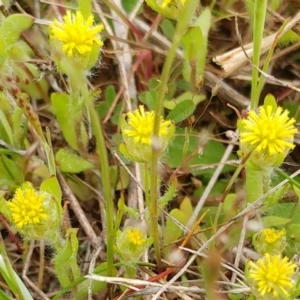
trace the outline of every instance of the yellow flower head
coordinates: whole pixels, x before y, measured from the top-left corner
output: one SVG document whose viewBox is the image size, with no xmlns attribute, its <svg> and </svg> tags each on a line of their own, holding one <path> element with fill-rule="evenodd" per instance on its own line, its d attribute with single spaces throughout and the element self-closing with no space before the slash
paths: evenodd
<svg viewBox="0 0 300 300">
<path fill-rule="evenodd" d="M 129 137 L 132 137 L 134 142 L 136 143 L 149 145 L 151 144 L 151 140 L 153 133 L 154 121 L 155 115 L 154 111 L 149 112 L 145 112 L 144 106 L 140 105 L 138 109 L 133 112 L 127 113 L 127 122 L 130 128 L 123 131 L 123 134 Z M 161 116 L 159 131 L 159 137 L 166 136 L 168 133 L 169 128 L 171 125 L 171 121 L 165 121 Z"/>
<path fill-rule="evenodd" d="M 179 16 L 186 2 L 186 0 L 146 0 L 146 3 L 154 10 L 164 16 L 171 19 L 177 19 Z"/>
<path fill-rule="evenodd" d="M 271 256 L 268 252 L 264 257 L 260 259 L 255 263 L 249 261 L 249 274 L 248 276 L 252 284 L 254 291 L 258 293 L 259 297 L 271 296 L 273 300 L 274 299 L 288 299 L 294 286 L 292 282 L 292 278 L 296 265 L 288 261 L 287 257 L 282 258 L 280 255 L 275 255 Z"/>
<path fill-rule="evenodd" d="M 141 104 L 137 110 L 125 114 L 124 113 L 120 123 L 120 127 L 124 143 L 122 143 L 119 147 L 120 152 L 132 160 L 139 162 L 147 162 L 151 159 L 153 148 L 156 150 L 159 155 L 162 155 L 166 149 L 175 131 L 175 127 L 173 122 L 169 120 L 165 121 L 161 116 L 160 119 L 159 133 L 158 131 L 159 138 L 154 141 L 152 140 L 154 127 L 155 111 L 150 111 L 146 112 Z"/>
<path fill-rule="evenodd" d="M 11 202 L 8 203 L 8 207 L 10 208 L 12 220 L 16 227 L 20 229 L 28 225 L 41 223 L 43 220 L 48 218 L 48 215 L 45 209 L 44 205 L 45 195 L 37 192 L 32 188 L 28 188 L 24 189 L 18 188 L 15 193 L 15 195 Z"/>
<path fill-rule="evenodd" d="M 273 244 L 277 242 L 283 235 L 284 237 L 285 232 L 284 230 L 278 231 L 272 228 L 271 229 L 267 228 L 268 229 L 263 229 L 262 234 L 263 232 L 264 238 L 264 240 L 269 244 Z"/>
<path fill-rule="evenodd" d="M 12 226 L 27 240 L 39 240 L 44 239 L 50 241 L 59 234 L 62 220 L 62 212 L 60 204 L 51 194 L 41 191 L 36 191 L 30 183 L 26 182 L 18 189 L 17 188 L 14 196 L 11 201 L 6 201 L 7 209 L 7 216 L 10 221 Z"/>
<path fill-rule="evenodd" d="M 295 121 L 294 119 L 288 117 L 288 111 L 278 107 L 274 111 L 272 106 L 261 106 L 258 113 L 252 110 L 249 113 L 248 117 L 242 120 L 241 121 L 242 130 L 240 134 L 240 144 L 249 150 L 253 150 L 257 153 L 261 153 L 267 156 L 271 156 L 284 153 L 286 155 L 289 150 L 294 148 L 293 141 L 294 136 L 297 131 L 294 125 Z"/>
<path fill-rule="evenodd" d="M 261 254 L 264 255 L 265 253 L 274 254 L 282 254 L 285 249 L 287 244 L 286 241 L 286 230 L 284 229 L 278 230 L 271 228 L 266 228 L 257 233 L 253 235 L 252 240 L 253 245 L 256 251 Z"/>
<path fill-rule="evenodd" d="M 118 231 L 116 237 L 116 247 L 119 258 L 122 261 L 126 264 L 136 262 L 146 250 L 149 246 L 149 238 L 147 238 L 146 232 L 139 228 L 130 226 L 121 231 Z"/>
<path fill-rule="evenodd" d="M 69 56 L 83 55 L 88 54 L 92 51 L 93 44 L 95 43 L 102 47 L 103 43 L 98 34 L 105 28 L 102 24 L 93 27 L 94 17 L 91 15 L 85 20 L 81 12 L 77 10 L 75 14 L 68 11 L 67 12 L 66 16 L 63 17 L 65 23 L 60 23 L 59 21 L 55 20 L 53 24 L 50 25 L 50 36 L 52 39 L 56 39 L 62 43 L 62 48 L 65 53 Z"/>
<path fill-rule="evenodd" d="M 144 237 L 144 233 L 140 230 L 136 228 L 127 228 L 126 231 L 127 236 L 130 243 L 137 246 L 141 246 L 141 245 L 145 244 L 146 240 Z"/>
<path fill-rule="evenodd" d="M 170 5 L 176 5 L 176 4 L 178 1 L 170 0 L 163 0 L 161 4 L 160 5 L 162 9 L 163 9 Z M 183 6 L 185 4 L 186 0 L 179 0 Z"/>
</svg>

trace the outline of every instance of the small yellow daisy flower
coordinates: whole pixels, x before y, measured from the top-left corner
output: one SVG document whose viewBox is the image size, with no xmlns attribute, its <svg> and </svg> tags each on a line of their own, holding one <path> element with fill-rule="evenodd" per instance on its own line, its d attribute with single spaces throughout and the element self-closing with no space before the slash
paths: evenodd
<svg viewBox="0 0 300 300">
<path fill-rule="evenodd" d="M 17 228 L 22 228 L 27 225 L 34 224 L 39 224 L 43 220 L 48 218 L 48 215 L 43 204 L 45 199 L 45 195 L 37 192 L 32 188 L 28 188 L 24 189 L 18 188 L 15 193 L 14 198 L 7 204 L 10 209 L 11 213 L 11 217 L 13 222 Z"/>
<path fill-rule="evenodd" d="M 144 106 L 140 105 L 138 109 L 133 112 L 127 113 L 127 122 L 130 128 L 123 131 L 123 134 L 129 137 L 132 137 L 134 142 L 141 144 L 151 145 L 151 140 L 153 133 L 154 121 L 155 115 L 154 111 L 146 112 L 145 113 Z M 166 136 L 172 123 L 170 120 L 166 121 L 161 117 L 159 131 L 159 137 Z"/>
<path fill-rule="evenodd" d="M 296 119 L 288 117 L 288 111 L 284 110 L 280 107 L 277 107 L 274 113 L 272 106 L 261 106 L 258 113 L 255 111 L 251 110 L 247 118 L 241 120 L 242 130 L 240 134 L 240 141 L 241 145 L 246 146 L 258 153 L 263 153 L 269 156 L 275 155 L 281 153 L 285 153 L 289 150 L 294 148 L 293 141 L 294 136 L 297 131 L 294 125 Z"/>
<path fill-rule="evenodd" d="M 65 53 L 69 56 L 84 55 L 89 53 L 92 51 L 93 43 L 97 43 L 101 47 L 104 45 L 98 34 L 104 29 L 103 23 L 93 27 L 94 19 L 93 15 L 91 15 L 85 20 L 81 12 L 77 10 L 75 14 L 67 10 L 66 16 L 63 17 L 65 23 L 60 23 L 59 21 L 55 20 L 53 24 L 50 25 L 50 38 L 59 40 L 63 44 L 62 48 Z"/>
<path fill-rule="evenodd" d="M 148 162 L 151 160 L 153 148 L 159 156 L 163 155 L 167 148 L 169 143 L 175 132 L 175 126 L 173 122 L 169 120 L 165 120 L 161 116 L 159 127 L 158 138 L 153 141 L 153 134 L 155 115 L 155 111 L 145 111 L 144 106 L 142 105 L 134 111 L 124 114 L 123 115 L 120 122 L 120 128 L 122 133 L 123 141 L 119 146 L 119 149 L 121 153 L 133 161 L 142 162 Z"/>
<path fill-rule="evenodd" d="M 287 257 L 282 258 L 280 255 L 275 255 L 271 256 L 268 252 L 264 257 L 260 259 L 255 263 L 249 261 L 249 277 L 253 286 L 254 291 L 257 291 L 260 297 L 270 296 L 274 299 L 282 299 L 286 298 L 290 295 L 292 290 L 294 286 L 292 282 L 292 278 L 296 265 L 288 261 Z"/>
<path fill-rule="evenodd" d="M 137 246 L 141 246 L 141 245 L 145 244 L 146 240 L 143 238 L 144 234 L 142 231 L 136 228 L 127 228 L 126 231 L 127 236 L 130 243 Z"/>
</svg>

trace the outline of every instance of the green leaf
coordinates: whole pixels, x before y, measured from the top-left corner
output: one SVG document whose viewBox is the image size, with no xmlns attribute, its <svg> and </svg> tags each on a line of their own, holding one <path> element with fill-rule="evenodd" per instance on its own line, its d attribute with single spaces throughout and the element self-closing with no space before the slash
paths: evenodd
<svg viewBox="0 0 300 300">
<path fill-rule="evenodd" d="M 271 206 L 267 212 L 270 215 L 275 216 L 279 216 L 285 218 L 290 219 L 292 224 L 293 223 L 300 224 L 300 205 L 297 203 L 280 203 L 276 205 L 275 204 L 272 208 Z"/>
<path fill-rule="evenodd" d="M 10 262 L 9 260 L 4 260 L 2 255 L 0 253 L 0 273 L 11 290 L 19 299 L 33 300 L 33 299 L 29 291 L 15 271 L 13 269 L 11 265 L 7 265 L 11 263 Z M 0 299 L 3 300 L 8 299 L 6 298 L 1 296 L 6 295 L 2 292 L 0 292 Z M 12 298 L 7 298 L 10 299 Z"/>
<path fill-rule="evenodd" d="M 11 300 L 11 296 L 10 298 L 1 288 L 0 291 L 0 299 L 7 300 Z"/>
<path fill-rule="evenodd" d="M 180 227 L 171 220 L 171 218 L 167 217 L 165 230 L 164 233 L 164 245 L 168 245 L 173 242 L 177 240 L 182 235 L 183 231 Z M 174 209 L 168 214 L 176 220 L 183 225 L 185 225 L 186 219 L 185 213 L 178 209 Z"/>
<path fill-rule="evenodd" d="M 105 99 L 105 101 L 101 102 L 98 104 L 96 109 L 100 118 L 104 119 L 106 116 L 116 96 L 116 92 L 114 86 L 110 85 L 106 87 L 104 95 Z"/>
<path fill-rule="evenodd" d="M 56 249 L 57 252 L 53 260 L 55 268 L 55 273 L 58 278 L 61 285 L 64 288 L 68 287 L 72 282 L 80 278 L 80 272 L 77 261 L 78 249 L 78 244 L 77 233 L 78 229 L 74 228 L 68 228 L 65 236 L 63 245 L 58 247 L 56 246 L 59 249 Z"/>
<path fill-rule="evenodd" d="M 101 119 L 104 119 L 106 116 L 116 96 L 116 92 L 114 86 L 112 85 L 110 85 L 106 87 L 104 95 L 104 101 L 98 104 L 96 109 Z"/>
<path fill-rule="evenodd" d="M 113 85 L 109 85 L 105 90 L 104 97 L 105 97 L 105 101 L 99 103 L 96 108 L 97 112 L 101 119 L 104 119 L 107 115 L 112 105 L 115 100 L 117 94 Z M 114 125 L 118 125 L 120 117 L 122 107 L 122 103 L 120 101 L 115 107 L 113 111 L 112 118 L 111 116 L 110 120 Z"/>
<path fill-rule="evenodd" d="M 182 102 L 178 103 L 172 111 L 167 115 L 166 119 L 173 120 L 175 124 L 181 122 L 186 119 L 193 114 L 194 110 L 196 109 L 196 105 L 194 104 L 192 100 L 183 100 Z"/>
<path fill-rule="evenodd" d="M 13 138 L 13 132 L 11 127 L 3 111 L 1 109 L 0 111 L 0 121 L 1 119 L 0 126 L 0 131 L 1 139 L 2 139 L 9 144 L 13 146 L 16 146 L 14 141 Z"/>
<path fill-rule="evenodd" d="M 21 33 L 32 25 L 34 20 L 33 19 L 30 15 L 24 14 L 13 14 L 6 18 L 3 22 L 0 27 L 0 36 L 4 43 L 6 48 L 6 50 L 15 44 L 20 37 Z"/>
<path fill-rule="evenodd" d="M 183 76 L 185 80 L 191 82 L 194 86 L 199 88 L 202 83 L 203 63 L 203 59 L 201 50 L 204 45 L 202 33 L 201 28 L 197 27 L 190 28 L 182 39 L 184 51 L 183 72 Z"/>
<path fill-rule="evenodd" d="M 265 229 L 266 228 L 277 226 L 282 226 L 291 222 L 291 219 L 281 217 L 277 216 L 266 216 L 262 218 L 262 221 Z"/>
<path fill-rule="evenodd" d="M 160 24 L 160 26 L 165 36 L 170 40 L 172 40 L 174 36 L 175 30 L 174 24 L 168 19 L 164 19 Z"/>
<path fill-rule="evenodd" d="M 298 202 L 300 202 L 300 189 L 294 185 L 293 184 L 293 189 L 298 198 Z"/>
<path fill-rule="evenodd" d="M 184 48 L 184 57 L 190 61 L 196 61 L 198 56 L 199 52 L 201 52 L 201 48 L 203 43 L 203 38 L 201 28 L 197 27 L 190 27 L 184 36 L 182 40 Z"/>
<path fill-rule="evenodd" d="M 24 62 L 21 66 L 16 64 L 14 64 L 14 69 L 17 76 L 22 79 L 20 83 L 20 85 L 25 92 L 32 98 L 37 99 L 47 99 L 48 97 L 48 92 L 49 86 L 45 78 L 42 78 L 42 76 L 39 70 L 34 66 L 30 63 L 26 63 Z M 14 45 L 11 52 L 15 52 L 15 46 Z M 14 53 L 12 53 L 11 57 L 15 58 L 15 57 Z M 21 59 L 16 59 L 21 61 L 25 59 L 23 58 L 19 58 Z M 19 48 L 18 51 L 22 51 Z"/>
<path fill-rule="evenodd" d="M 73 178 L 67 178 L 67 183 L 71 189 L 73 193 L 74 193 L 78 200 L 83 201 L 88 201 L 92 199 L 94 195 L 90 188 L 83 182 L 78 180 L 74 180 Z"/>
<path fill-rule="evenodd" d="M 198 95 L 194 94 L 190 92 L 184 92 L 184 93 L 180 95 L 176 98 L 171 100 L 165 100 L 164 103 L 164 107 L 169 110 L 173 110 L 178 104 L 188 99 L 192 101 L 193 101 L 194 105 L 196 106 L 200 103 L 206 99 L 206 96 L 202 94 Z"/>
<path fill-rule="evenodd" d="M 264 107 L 269 106 L 273 107 L 272 108 L 272 112 L 274 113 L 276 111 L 277 107 L 277 103 L 275 97 L 271 94 L 269 93 L 265 96 L 264 101 Z"/>
<path fill-rule="evenodd" d="M 209 7 L 207 7 L 202 10 L 200 15 L 196 20 L 193 25 L 194 26 L 199 26 L 201 29 L 202 33 L 205 38 L 207 38 L 211 27 L 211 12 Z"/>
<path fill-rule="evenodd" d="M 140 92 L 139 98 L 138 96 L 140 102 L 147 106 L 150 110 L 155 110 L 156 104 L 157 92 L 155 91 L 146 91 L 141 93 Z"/>
<path fill-rule="evenodd" d="M 239 212 L 243 208 L 245 208 L 241 205 L 245 203 L 238 203 L 237 195 L 235 194 L 228 194 L 225 199 L 223 205 L 223 209 L 226 214 L 228 218 L 231 218 Z"/>
<path fill-rule="evenodd" d="M 209 8 L 205 8 L 201 13 L 201 14 L 193 24 L 187 31 L 184 36 L 182 40 L 184 52 L 183 71 L 183 76 L 187 82 L 191 82 L 194 87 L 198 89 L 202 86 L 202 82 L 204 70 L 206 62 L 207 45 L 208 37 L 208 33 L 210 28 L 211 20 L 211 14 Z"/>
<path fill-rule="evenodd" d="M 187 224 L 189 220 L 193 213 L 193 206 L 192 206 L 190 198 L 186 196 L 182 201 L 180 205 L 180 210 L 184 213 L 185 217 L 185 221 L 184 224 Z"/>
<path fill-rule="evenodd" d="M 133 11 L 136 6 L 138 2 L 138 0 L 123 0 L 121 1 L 122 5 L 122 6 L 127 14 L 129 14 Z"/>
<path fill-rule="evenodd" d="M 59 182 L 55 176 L 52 176 L 44 180 L 40 186 L 40 191 L 43 191 L 48 193 L 51 195 L 60 203 L 62 198 L 62 194 Z"/>
<path fill-rule="evenodd" d="M 61 149 L 56 153 L 55 157 L 59 167 L 62 172 L 77 173 L 79 173 L 83 171 L 93 169 L 94 165 L 77 155 L 65 149 Z"/>
<path fill-rule="evenodd" d="M 91 15 L 92 11 L 92 7 L 91 0 L 79 0 L 78 2 L 78 6 L 79 10 L 82 14 L 85 19 L 86 19 Z"/>
<path fill-rule="evenodd" d="M 185 130 L 181 128 L 177 128 L 175 136 L 169 146 L 167 155 L 166 156 L 166 160 L 170 168 L 176 168 L 180 166 L 185 159 L 189 157 L 189 160 L 185 162 L 185 167 L 190 169 L 191 173 L 194 175 L 198 175 L 205 176 L 209 178 L 215 170 L 216 166 L 220 161 L 223 155 L 225 150 L 225 146 L 221 143 L 216 141 L 210 140 L 205 145 L 202 153 L 198 153 L 199 142 L 200 134 L 192 131 L 186 139 Z M 229 171 L 233 171 L 236 167 L 225 165 L 221 173 L 225 173 Z M 235 155 L 231 155 L 228 159 L 236 159 Z M 211 168 L 207 168 L 211 164 L 215 165 Z M 187 148 L 187 151 L 183 152 L 183 148 Z M 202 169 L 201 170 L 201 166 L 205 166 L 207 167 Z"/>
<path fill-rule="evenodd" d="M 12 145 L 13 145 L 18 148 L 22 148 L 25 137 L 26 136 L 27 126 L 22 126 L 23 122 L 24 124 L 24 119 L 22 118 L 23 112 L 23 111 L 21 108 L 17 107 L 16 106 L 11 114 L 11 121 L 13 132 L 13 139 L 14 141 Z"/>
<path fill-rule="evenodd" d="M 68 143 L 73 149 L 78 150 L 77 140 L 79 139 L 78 133 L 75 128 L 77 127 L 77 122 L 75 122 L 79 119 L 81 112 L 81 106 L 75 106 L 69 95 L 62 93 L 51 93 L 51 100 L 53 107 L 55 115 L 59 124 L 64 137 Z"/>
<path fill-rule="evenodd" d="M 88 70 L 95 66 L 99 58 L 99 55 L 101 48 L 99 44 L 95 42 L 93 42 L 92 48 L 90 53 L 89 54 L 86 58 L 86 60 L 84 64 L 83 65 L 85 68 L 86 69 Z"/>
<path fill-rule="evenodd" d="M 149 91 L 157 91 L 158 88 L 160 83 L 160 82 L 161 81 L 156 78 L 152 78 L 148 81 L 148 85 Z"/>
<path fill-rule="evenodd" d="M 293 240 L 294 239 L 299 242 L 300 242 L 300 224 L 292 224 L 288 226 L 287 234 L 290 236 L 293 236 Z"/>
<path fill-rule="evenodd" d="M 244 299 L 244 295 L 240 294 L 238 294 L 228 293 L 228 296 L 230 300 L 240 300 Z"/>
<path fill-rule="evenodd" d="M 123 103 L 121 102 L 119 102 L 115 108 L 112 116 L 110 119 L 110 120 L 114 125 L 118 125 L 121 117 L 123 107 Z"/>
<path fill-rule="evenodd" d="M 297 113 L 298 107 L 299 109 L 299 104 L 294 102 L 286 102 L 283 104 L 283 108 L 288 110 L 290 112 L 289 115 L 290 116 L 294 117 L 296 119 L 296 123 L 299 123 L 300 121 L 300 114 Z"/>
<path fill-rule="evenodd" d="M 122 166 L 112 166 L 110 172 L 111 170 L 111 181 L 113 186 L 115 186 L 115 190 L 121 190 L 126 189 L 129 185 L 130 181 L 130 177 L 126 169 Z"/>
<path fill-rule="evenodd" d="M 5 46 L 5 42 L 1 36 L 0 37 L 0 60 L 1 58 L 0 63 L 1 66 L 5 60 L 5 58 L 7 54 L 6 48 Z"/>
<path fill-rule="evenodd" d="M 0 166 L 0 179 L 4 179 L 10 181 L 11 181 L 11 187 L 20 185 L 24 182 L 24 175 L 23 171 L 20 166 L 18 160 L 19 155 L 15 155 L 11 157 L 13 157 L 13 159 L 8 158 L 6 155 L 1 155 Z"/>
<path fill-rule="evenodd" d="M 219 195 L 224 193 L 225 192 L 228 185 L 229 179 L 225 178 L 225 179 L 220 180 L 215 183 L 210 193 L 210 195 Z M 206 190 L 206 185 L 202 185 L 194 191 L 193 196 L 197 196 L 200 198 L 204 192 L 205 188 Z"/>
<path fill-rule="evenodd" d="M 86 299 L 88 292 L 90 281 L 86 280 L 80 284 L 76 292 L 76 300 L 79 300 Z M 93 281 L 91 286 L 92 294 L 95 294 L 100 292 L 106 288 L 107 283 L 105 282 L 97 281 Z M 94 275 L 95 274 L 101 275 L 103 276 L 107 276 L 107 262 L 104 262 L 100 264 L 93 270 Z M 116 268 L 112 268 L 112 276 L 117 276 L 117 272 Z"/>
<path fill-rule="evenodd" d="M 176 194 L 177 181 L 176 176 L 174 180 L 172 180 L 171 185 L 168 186 L 168 190 L 165 193 L 158 201 L 158 206 L 163 207 L 168 204 L 168 202 L 172 200 Z"/>
</svg>

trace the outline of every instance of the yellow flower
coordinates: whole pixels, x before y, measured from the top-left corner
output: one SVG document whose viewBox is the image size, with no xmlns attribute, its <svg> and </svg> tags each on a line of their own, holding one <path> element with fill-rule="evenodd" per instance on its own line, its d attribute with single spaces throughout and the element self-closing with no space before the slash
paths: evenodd
<svg viewBox="0 0 300 300">
<path fill-rule="evenodd" d="M 123 130 L 123 134 L 129 137 L 132 137 L 134 142 L 142 144 L 151 145 L 151 140 L 153 133 L 154 121 L 155 115 L 154 111 L 149 112 L 145 112 L 144 108 L 141 104 L 138 109 L 133 112 L 127 113 L 127 122 L 130 128 Z M 161 117 L 160 122 L 159 133 L 159 137 L 168 135 L 169 128 L 172 124 L 170 120 L 166 121 Z"/>
<path fill-rule="evenodd" d="M 263 230 L 264 239 L 268 244 L 272 244 L 276 243 L 285 233 L 284 230 L 278 231 L 274 229 L 268 229 L 268 228 Z"/>
<path fill-rule="evenodd" d="M 292 278 L 296 265 L 288 261 L 287 257 L 282 258 L 280 255 L 271 256 L 268 252 L 264 257 L 260 259 L 255 263 L 249 261 L 249 277 L 253 285 L 254 293 L 256 290 L 261 298 L 265 297 L 270 296 L 274 299 L 286 299 L 291 293 L 293 287 Z"/>
<path fill-rule="evenodd" d="M 171 19 L 178 19 L 186 2 L 186 0 L 146 0 L 146 3 L 154 10 L 164 16 Z"/>
<path fill-rule="evenodd" d="M 272 228 L 267 228 L 262 230 L 256 234 L 253 235 L 252 240 L 253 245 L 255 249 L 258 253 L 263 254 L 268 253 L 273 255 L 277 254 L 281 254 L 284 250 L 286 246 L 286 229 L 276 230 Z"/>
<path fill-rule="evenodd" d="M 257 153 L 263 153 L 270 156 L 282 153 L 286 154 L 289 150 L 294 148 L 293 141 L 294 136 L 297 131 L 294 125 L 295 121 L 294 119 L 288 117 L 288 111 L 284 110 L 280 107 L 277 107 L 275 112 L 271 106 L 261 106 L 258 113 L 252 110 L 249 113 L 248 117 L 242 120 L 241 121 L 242 130 L 240 134 L 240 140 L 241 146 L 249 146 L 250 150 L 253 150 Z"/>
<path fill-rule="evenodd" d="M 60 23 L 59 21 L 55 20 L 53 24 L 50 25 L 50 38 L 59 40 L 63 44 L 62 50 L 69 56 L 84 55 L 90 53 L 92 50 L 93 44 L 96 43 L 101 47 L 103 43 L 98 34 L 105 28 L 102 24 L 93 27 L 94 18 L 91 14 L 85 21 L 81 12 L 76 10 L 76 14 L 67 11 L 67 15 L 63 17 L 65 23 Z"/>
<path fill-rule="evenodd" d="M 163 0 L 162 4 L 161 5 L 160 4 L 161 8 L 166 8 L 168 6 L 173 4 L 173 5 L 177 3 L 178 1 L 170 0 Z M 186 0 L 179 0 L 179 2 L 183 3 L 181 4 L 184 5 L 186 1 Z"/>
<path fill-rule="evenodd" d="M 158 131 L 159 138 L 155 139 L 155 143 L 152 139 L 154 126 L 155 112 L 151 111 L 146 112 L 141 104 L 137 110 L 124 114 L 123 115 L 120 122 L 120 127 L 123 139 L 124 142 L 119 145 L 119 149 L 121 153 L 133 161 L 140 162 L 148 162 L 151 160 L 153 148 L 159 156 L 163 155 L 169 143 L 175 132 L 175 127 L 173 122 L 169 120 L 165 121 L 161 116 L 160 118 L 159 133 Z"/>
<path fill-rule="evenodd" d="M 118 231 L 116 237 L 116 247 L 118 254 L 120 260 L 127 264 L 137 261 L 150 245 L 146 232 L 139 228 L 130 226 L 131 227 L 127 227 L 122 231 Z"/>
<path fill-rule="evenodd" d="M 43 204 L 45 199 L 45 195 L 37 192 L 32 188 L 27 188 L 23 190 L 20 188 L 18 188 L 15 193 L 14 197 L 11 202 L 8 203 L 8 207 L 10 208 L 11 213 L 11 217 L 13 222 L 17 228 L 22 228 L 27 225 L 34 224 L 39 224 L 43 219 L 47 219 L 48 215 Z"/>
<path fill-rule="evenodd" d="M 140 230 L 136 228 L 127 228 L 126 231 L 126 233 L 130 243 L 134 244 L 132 245 L 140 246 L 144 244 L 145 244 L 146 241 L 144 237 L 143 239 L 144 233 Z"/>
</svg>

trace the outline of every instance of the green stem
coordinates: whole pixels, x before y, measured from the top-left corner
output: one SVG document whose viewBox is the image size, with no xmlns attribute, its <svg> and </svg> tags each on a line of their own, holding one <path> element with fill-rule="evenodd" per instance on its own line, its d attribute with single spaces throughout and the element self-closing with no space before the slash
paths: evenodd
<svg viewBox="0 0 300 300">
<path fill-rule="evenodd" d="M 280 28 L 276 37 L 271 46 L 265 59 L 262 70 L 263 72 L 267 72 L 269 65 L 271 60 L 277 43 L 279 39 L 280 35 L 284 29 L 288 22 L 288 20 L 286 20 Z M 260 76 L 259 82 L 258 85 L 258 91 L 260 92 L 265 82 L 265 78 L 264 76 Z"/>
<path fill-rule="evenodd" d="M 149 177 L 148 170 L 149 172 L 149 167 L 148 163 L 144 163 L 144 164 L 141 169 L 142 170 L 142 174 L 144 181 L 145 194 L 145 198 L 146 204 L 148 208 L 151 206 L 149 195 L 150 188 L 149 187 Z"/>
<path fill-rule="evenodd" d="M 113 266 L 114 244 L 114 236 L 113 213 L 113 204 L 111 183 L 110 176 L 110 169 L 108 160 L 108 156 L 103 133 L 103 130 L 96 111 L 94 107 L 91 99 L 87 99 L 87 109 L 90 116 L 91 123 L 93 132 L 96 140 L 97 146 L 97 153 L 99 157 L 100 163 L 100 168 L 102 179 L 103 190 L 106 210 L 106 219 L 107 241 L 107 276 L 113 276 Z"/>
<path fill-rule="evenodd" d="M 162 71 L 156 104 L 153 137 L 158 139 L 158 136 L 160 124 L 160 117 L 162 112 L 163 106 L 164 95 L 165 95 L 173 61 L 175 57 L 177 48 L 179 47 L 182 38 L 194 13 L 199 1 L 195 0 L 187 1 L 182 12 L 182 14 L 178 21 L 175 31 L 173 41 L 167 55 Z M 161 261 L 160 244 L 158 230 L 157 196 L 158 184 L 157 185 L 158 163 L 159 151 L 156 151 L 155 147 L 153 147 L 151 163 L 151 176 L 150 199 L 150 220 L 153 237 L 156 258 L 158 269 L 159 271 L 161 268 Z"/>
<path fill-rule="evenodd" d="M 246 163 L 246 195 L 247 203 L 252 203 L 262 196 L 267 190 L 268 192 L 270 181 L 270 174 L 269 170 L 263 171 L 265 170 L 259 170 L 255 168 L 248 164 L 248 166 Z"/>
<path fill-rule="evenodd" d="M 261 51 L 261 47 L 263 36 L 266 13 L 267 5 L 267 0 L 255 0 L 254 7 L 253 33 L 253 57 L 252 62 L 254 66 L 252 67 L 252 77 L 251 100 L 251 109 L 255 109 L 258 105 L 260 92 L 259 87 L 258 79 L 259 77 L 259 73 L 257 69 L 259 67 L 260 57 Z M 257 68 L 254 67 L 255 65 Z"/>
<path fill-rule="evenodd" d="M 74 93 L 80 92 L 79 93 L 84 100 L 86 104 L 87 111 L 89 115 L 91 123 L 92 130 L 96 140 L 96 148 L 99 159 L 100 165 L 100 170 L 103 188 L 104 199 L 105 203 L 106 211 L 106 219 L 107 241 L 107 276 L 113 276 L 113 267 L 114 245 L 114 221 L 113 206 L 112 189 L 111 182 L 110 169 L 103 131 L 98 115 L 94 107 L 93 103 L 92 98 L 89 93 L 88 89 L 85 83 L 86 81 L 84 73 L 77 69 L 77 73 L 70 76 L 70 84 Z"/>
<path fill-rule="evenodd" d="M 300 188 L 300 183 L 295 180 L 292 178 L 287 174 L 279 168 L 277 168 L 276 171 L 286 179 L 292 184 L 295 185 L 299 190 Z"/>
</svg>

